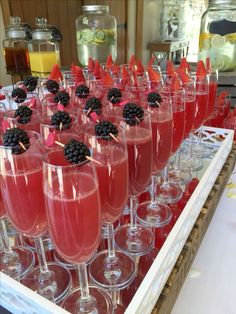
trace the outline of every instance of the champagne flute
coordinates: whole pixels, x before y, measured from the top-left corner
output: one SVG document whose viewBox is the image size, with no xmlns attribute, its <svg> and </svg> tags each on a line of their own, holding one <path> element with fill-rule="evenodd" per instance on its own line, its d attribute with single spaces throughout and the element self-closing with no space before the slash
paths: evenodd
<svg viewBox="0 0 236 314">
<path fill-rule="evenodd" d="M 137 223 L 137 216 L 136 212 L 138 205 L 138 196 L 146 189 L 150 182 L 152 170 L 153 157 L 152 138 L 150 114 L 148 111 L 144 111 L 141 107 L 133 104 L 131 106 L 128 102 L 124 108 L 123 116 L 126 117 L 120 120 L 121 124 L 125 131 L 128 151 L 129 173 L 129 185 L 130 207 L 130 224 L 123 225 L 118 228 L 115 233 L 115 242 L 117 247 L 123 252 L 137 256 L 141 256 L 150 251 L 153 247 L 153 234 L 151 230 Z M 124 114 L 126 112 L 133 106 L 141 113 L 140 118 L 136 119 L 135 116 L 127 115 Z"/>
<path fill-rule="evenodd" d="M 87 275 L 86 262 L 91 258 L 98 248 L 101 235 L 101 210 L 97 178 L 93 163 L 87 161 L 77 164 L 71 164 L 66 160 L 63 148 L 58 150 L 50 151 L 44 156 L 44 173 L 43 177 L 45 201 L 48 219 L 50 233 L 57 252 L 63 259 L 71 263 L 78 265 L 80 288 L 72 291 L 64 301 L 61 306 L 72 313 L 112 313 L 112 303 L 110 298 L 106 292 L 102 289 L 97 287 L 89 287 Z"/>
<path fill-rule="evenodd" d="M 39 265 L 33 269 L 23 278 L 22 283 L 33 290 L 45 297 L 56 302 L 60 302 L 69 290 L 71 285 L 71 279 L 69 271 L 54 263 L 47 264 L 43 247 L 42 236 L 47 231 L 47 225 L 42 182 L 42 147 L 40 141 L 40 135 L 35 132 L 25 132 L 17 128 L 8 130 L 4 135 L 9 137 L 9 132 L 14 133 L 15 137 L 21 135 L 18 141 L 24 141 L 25 144 L 21 143 L 12 143 L 12 146 L 0 146 L 0 172 L 2 179 L 1 188 L 5 198 L 5 209 L 10 220 L 15 229 L 27 236 L 34 239 L 37 252 Z"/>
<path fill-rule="evenodd" d="M 142 202 L 137 209 L 138 219 L 142 224 L 158 228 L 163 226 L 169 223 L 171 219 L 172 215 L 170 208 L 166 205 L 158 202 L 156 195 L 157 187 L 157 176 L 160 172 L 166 165 L 169 159 L 171 152 L 173 136 L 173 123 L 172 104 L 171 99 L 167 93 L 167 95 L 163 94 L 165 95 L 161 95 L 161 101 L 159 106 L 153 106 L 149 105 L 149 110 L 151 114 L 152 137 L 153 139 L 153 162 L 151 182 L 150 192 L 151 200 Z"/>
<path fill-rule="evenodd" d="M 128 156 L 125 138 L 124 130 L 109 121 L 103 120 L 95 126 L 88 126 L 85 130 L 85 141 L 93 152 L 93 158 L 100 162 L 96 165 L 101 203 L 102 217 L 103 224 L 107 225 L 107 230 L 108 250 L 101 251 L 94 258 L 89 267 L 90 276 L 95 283 L 105 288 L 115 290 L 122 289 L 128 285 L 133 280 L 135 273 L 135 265 L 133 259 L 125 253 L 115 250 L 114 241 L 114 229 L 113 225 L 120 217 L 124 206 L 128 199 Z M 114 305 L 116 308 L 116 300 L 113 300 Z M 109 133 L 110 130 L 115 133 Z"/>
</svg>

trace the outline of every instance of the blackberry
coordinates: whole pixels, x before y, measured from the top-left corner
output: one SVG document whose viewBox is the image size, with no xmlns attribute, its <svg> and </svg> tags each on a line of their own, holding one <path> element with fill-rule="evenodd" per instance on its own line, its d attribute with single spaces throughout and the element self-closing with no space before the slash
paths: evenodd
<svg viewBox="0 0 236 314">
<path fill-rule="evenodd" d="M 54 125 L 57 130 L 62 130 L 69 129 L 72 120 L 68 112 L 62 111 L 56 111 L 51 117 L 51 124 Z"/>
<path fill-rule="evenodd" d="M 59 91 L 54 97 L 54 101 L 55 103 L 59 103 L 59 102 L 66 107 L 69 103 L 70 98 L 69 94 L 65 91 Z"/>
<path fill-rule="evenodd" d="M 128 103 L 124 106 L 123 111 L 123 117 L 124 117 L 127 124 L 131 125 L 135 125 L 139 123 L 139 122 L 143 120 L 144 112 L 143 108 L 140 106 L 134 103 Z"/>
<path fill-rule="evenodd" d="M 160 107 L 160 105 L 162 101 L 162 97 L 160 96 L 161 95 L 155 92 L 150 92 L 148 95 L 147 99 L 148 103 L 151 107 L 156 107 L 154 108 Z"/>
<path fill-rule="evenodd" d="M 54 80 L 47 80 L 46 83 L 46 89 L 53 94 L 56 94 L 59 90 L 59 86 L 58 82 L 57 82 Z"/>
<path fill-rule="evenodd" d="M 22 154 L 25 150 L 26 149 L 28 149 L 30 145 L 30 142 L 28 134 L 23 130 L 19 128 L 10 128 L 12 129 L 7 129 L 3 136 L 3 142 L 4 146 L 9 147 L 11 147 L 12 151 L 12 154 Z M 21 142 L 25 148 L 25 149 L 20 145 Z"/>
<path fill-rule="evenodd" d="M 14 117 L 17 118 L 17 122 L 21 124 L 25 124 L 29 122 L 31 119 L 32 114 L 32 110 L 27 106 L 22 106 L 24 105 L 20 106 L 15 111 Z"/>
<path fill-rule="evenodd" d="M 90 112 L 88 113 L 95 112 L 96 112 L 97 115 L 100 115 L 101 113 L 102 104 L 100 100 L 98 98 L 94 97 L 93 97 L 89 99 L 88 99 L 85 105 L 85 110 L 88 111 Z"/>
<path fill-rule="evenodd" d="M 113 104 L 116 104 L 120 102 L 122 97 L 122 95 L 121 91 L 117 88 L 112 88 L 110 89 L 109 90 L 107 95 L 107 99 Z"/>
<path fill-rule="evenodd" d="M 64 154 L 66 159 L 71 163 L 75 164 L 83 162 L 87 160 L 86 157 L 91 155 L 89 148 L 83 143 L 73 139 L 71 139 L 64 147 Z"/>
<path fill-rule="evenodd" d="M 89 88 L 85 85 L 79 85 L 76 89 L 76 95 L 77 97 L 85 99 L 86 98 L 89 96 Z"/>
<path fill-rule="evenodd" d="M 118 134 L 118 130 L 116 126 L 112 123 L 109 121 L 104 121 L 106 120 L 102 121 L 101 121 L 95 125 L 95 134 L 103 139 L 111 140 L 112 138 L 113 137 L 109 134 L 117 135 Z"/>
<path fill-rule="evenodd" d="M 13 90 L 11 95 L 13 99 L 14 97 L 14 101 L 17 103 L 21 103 L 24 102 L 27 96 L 27 95 L 24 89 L 20 88 L 17 88 L 13 89 Z"/>
<path fill-rule="evenodd" d="M 37 86 L 38 82 L 38 77 L 34 77 L 30 76 L 32 77 L 28 77 L 23 81 L 23 85 L 26 87 L 29 92 L 33 92 Z"/>
</svg>

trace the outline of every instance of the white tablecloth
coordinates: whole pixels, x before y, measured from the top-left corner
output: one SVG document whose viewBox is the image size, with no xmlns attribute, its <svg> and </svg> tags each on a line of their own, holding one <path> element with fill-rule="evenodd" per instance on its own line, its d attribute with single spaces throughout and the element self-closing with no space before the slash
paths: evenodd
<svg viewBox="0 0 236 314">
<path fill-rule="evenodd" d="M 230 185 L 226 188 L 218 205 L 215 213 L 193 263 L 190 271 L 182 288 L 171 314 L 236 314 L 236 167 L 230 179 L 235 184 L 233 189 L 229 189 Z M 234 193 L 234 198 L 228 198 L 227 193 Z"/>
</svg>

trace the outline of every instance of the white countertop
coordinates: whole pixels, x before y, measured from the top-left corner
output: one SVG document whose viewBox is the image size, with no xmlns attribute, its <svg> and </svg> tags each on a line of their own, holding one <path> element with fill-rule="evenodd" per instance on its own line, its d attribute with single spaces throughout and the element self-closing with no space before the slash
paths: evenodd
<svg viewBox="0 0 236 314">
<path fill-rule="evenodd" d="M 197 254 L 174 307 L 171 313 L 174 314 L 236 314 L 236 166 L 228 183 L 232 181 L 234 185 L 233 189 L 226 188 L 221 198 L 214 215 Z M 231 199 L 227 194 L 232 192 Z"/>
</svg>

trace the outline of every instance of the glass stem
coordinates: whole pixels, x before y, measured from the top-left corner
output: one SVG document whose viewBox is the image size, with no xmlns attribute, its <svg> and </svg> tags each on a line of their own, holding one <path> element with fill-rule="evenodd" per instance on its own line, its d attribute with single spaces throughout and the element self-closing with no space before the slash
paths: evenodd
<svg viewBox="0 0 236 314">
<path fill-rule="evenodd" d="M 193 135 L 194 134 L 190 133 L 190 139 L 189 150 L 187 158 L 191 158 L 192 156 L 193 141 Z"/>
<path fill-rule="evenodd" d="M 162 186 L 164 186 L 168 185 L 169 179 L 169 162 L 165 168 L 164 168 L 162 176 L 163 180 Z"/>
<path fill-rule="evenodd" d="M 137 230 L 137 217 L 136 213 L 138 204 L 138 200 L 136 196 L 131 196 L 130 199 L 130 228 L 132 232 L 138 231 Z"/>
<path fill-rule="evenodd" d="M 181 148 L 179 148 L 176 155 L 176 169 L 179 170 L 180 168 L 181 154 Z"/>
<path fill-rule="evenodd" d="M 46 258 L 44 249 L 43 242 L 42 238 L 40 237 L 41 238 L 37 238 L 33 241 L 35 241 L 35 246 L 37 253 L 38 261 L 41 273 L 45 273 L 49 271 L 48 270 Z"/>
<path fill-rule="evenodd" d="M 84 262 L 79 264 L 78 265 L 78 271 L 80 286 L 81 293 L 81 297 L 82 301 L 86 301 L 90 299 L 89 289 L 88 282 L 87 272 L 86 263 Z"/>
<path fill-rule="evenodd" d="M 108 228 L 108 240 L 107 238 L 108 244 L 108 259 L 110 259 L 114 260 L 115 258 L 115 253 L 114 236 L 113 224 L 111 223 L 109 223 L 107 224 Z"/>
<path fill-rule="evenodd" d="M 201 146 L 202 142 L 203 131 L 203 127 L 202 126 L 199 128 L 198 135 L 198 145 Z"/>
<path fill-rule="evenodd" d="M 157 179 L 155 175 L 152 175 L 151 178 L 150 196 L 151 198 L 151 204 L 156 204 L 156 191 L 157 183 Z"/>
<path fill-rule="evenodd" d="M 117 304 L 118 294 L 118 290 L 114 289 L 112 290 L 111 291 L 111 297 L 113 305 L 113 308 L 116 309 L 117 309 Z"/>
<path fill-rule="evenodd" d="M 5 221 L 4 218 L 2 218 L 0 219 L 1 227 L 1 235 L 4 248 L 4 253 L 10 255 L 12 253 L 13 253 L 11 248 L 7 232 L 6 227 Z"/>
</svg>

